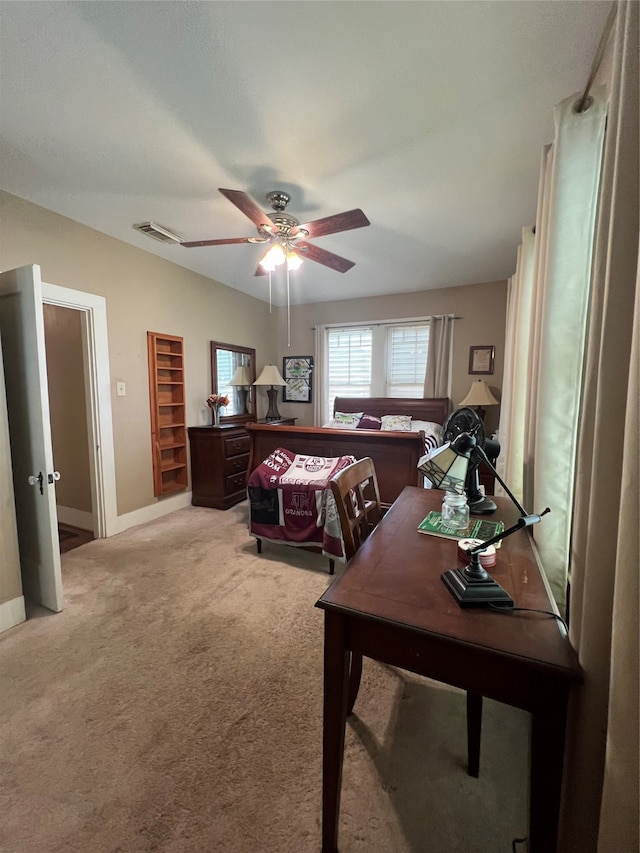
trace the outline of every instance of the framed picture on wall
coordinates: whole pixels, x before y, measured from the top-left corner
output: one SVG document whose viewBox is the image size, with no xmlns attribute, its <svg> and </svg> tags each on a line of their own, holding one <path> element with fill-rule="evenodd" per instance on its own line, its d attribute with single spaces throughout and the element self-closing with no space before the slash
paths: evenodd
<svg viewBox="0 0 640 853">
<path fill-rule="evenodd" d="M 283 377 L 287 383 L 283 389 L 283 402 L 312 403 L 312 382 L 313 356 L 294 356 L 292 357 L 283 357 Z"/>
<path fill-rule="evenodd" d="M 493 374 L 494 368 L 495 347 L 491 345 L 470 346 L 469 365 L 469 374 Z"/>
</svg>

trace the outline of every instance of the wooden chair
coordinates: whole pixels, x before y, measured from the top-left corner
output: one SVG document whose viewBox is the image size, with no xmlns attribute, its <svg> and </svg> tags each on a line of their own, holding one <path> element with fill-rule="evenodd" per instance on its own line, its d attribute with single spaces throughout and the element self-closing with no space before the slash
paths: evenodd
<svg viewBox="0 0 640 853">
<path fill-rule="evenodd" d="M 364 457 L 341 471 L 330 480 L 330 486 L 336 504 L 343 540 L 346 559 L 350 560 L 380 521 L 384 513 L 381 503 L 374 463 L 370 457 Z M 475 777 L 479 776 L 479 764 L 482 712 L 482 696 L 467 692 L 467 720 L 468 774 Z M 352 713 L 360 686 L 362 671 L 362 654 L 352 651 L 351 656 L 349 676 L 347 714 Z"/>
<path fill-rule="evenodd" d="M 330 480 L 331 491 L 335 500 L 344 544 L 345 554 L 347 561 L 351 559 L 364 541 L 382 518 L 383 512 L 374 464 L 371 458 L 365 457 L 343 469 Z"/>
</svg>

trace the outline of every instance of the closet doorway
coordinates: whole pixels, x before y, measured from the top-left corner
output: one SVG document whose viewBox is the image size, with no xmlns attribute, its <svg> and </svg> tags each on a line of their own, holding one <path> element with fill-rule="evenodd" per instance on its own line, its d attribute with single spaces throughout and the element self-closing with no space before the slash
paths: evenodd
<svg viewBox="0 0 640 853">
<path fill-rule="evenodd" d="M 94 538 L 97 525 L 92 496 L 89 434 L 91 413 L 87 400 L 85 370 L 87 355 L 84 350 L 82 328 L 82 312 L 76 309 L 43 302 L 47 376 L 54 469 L 64 474 L 56 484 L 56 502 L 60 550 L 62 554 Z"/>
<path fill-rule="evenodd" d="M 42 293 L 52 433 L 56 465 L 65 463 L 65 487 L 62 478 L 56 491 L 60 522 L 64 525 L 91 530 L 93 538 L 104 538 L 114 533 L 117 516 L 109 359 L 107 335 L 106 300 L 102 297 L 42 282 Z M 68 401 L 79 423 L 70 428 L 63 412 L 57 411 L 64 401 Z M 62 433 L 69 428 L 75 436 L 78 455 L 74 458 L 73 447 Z M 63 375 L 66 370 L 70 371 L 71 384 Z M 67 362 L 74 357 L 81 362 L 74 365 Z"/>
<path fill-rule="evenodd" d="M 4 354 L 6 397 L 23 594 L 30 600 L 56 612 L 64 607 L 60 567 L 55 490 L 57 478 L 53 463 L 46 366 L 43 302 L 74 309 L 81 312 L 83 351 L 86 355 L 84 370 L 87 393 L 89 448 L 92 506 L 96 537 L 106 537 L 115 531 L 117 517 L 105 298 L 41 282 L 39 265 L 31 265 L 0 273 L 0 324 Z"/>
</svg>

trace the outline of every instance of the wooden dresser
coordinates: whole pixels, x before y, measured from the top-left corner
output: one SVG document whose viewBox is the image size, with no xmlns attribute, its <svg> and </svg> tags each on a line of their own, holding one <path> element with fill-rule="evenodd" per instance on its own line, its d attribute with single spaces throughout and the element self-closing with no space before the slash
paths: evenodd
<svg viewBox="0 0 640 853">
<path fill-rule="evenodd" d="M 212 426 L 192 427 L 188 428 L 191 461 L 192 505 L 209 507 L 225 510 L 246 498 L 246 479 L 249 457 L 249 437 L 243 425 L 224 424 L 218 427 Z"/>
</svg>

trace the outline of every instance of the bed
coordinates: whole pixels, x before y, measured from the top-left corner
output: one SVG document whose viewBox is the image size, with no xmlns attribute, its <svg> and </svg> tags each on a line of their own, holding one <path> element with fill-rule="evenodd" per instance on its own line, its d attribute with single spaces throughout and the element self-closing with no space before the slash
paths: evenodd
<svg viewBox="0 0 640 853">
<path fill-rule="evenodd" d="M 303 427 L 250 423 L 246 427 L 250 439 L 249 476 L 269 455 L 281 447 L 293 453 L 321 457 L 333 457 L 352 456 L 356 458 L 371 457 L 375 465 L 383 507 L 390 507 L 406 485 L 422 485 L 422 477 L 417 470 L 418 461 L 428 447 L 428 438 L 423 430 L 413 432 L 387 431 L 361 428 L 349 429 L 330 427 Z M 408 416 L 414 421 L 442 425 L 450 411 L 450 400 L 446 398 L 354 398 L 336 397 L 334 404 L 334 420 L 336 413 L 364 413 L 374 418 L 391 415 Z"/>
</svg>

